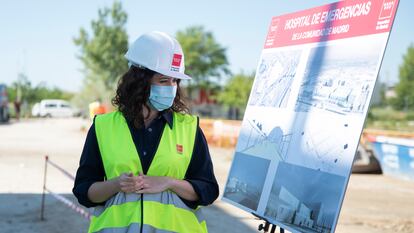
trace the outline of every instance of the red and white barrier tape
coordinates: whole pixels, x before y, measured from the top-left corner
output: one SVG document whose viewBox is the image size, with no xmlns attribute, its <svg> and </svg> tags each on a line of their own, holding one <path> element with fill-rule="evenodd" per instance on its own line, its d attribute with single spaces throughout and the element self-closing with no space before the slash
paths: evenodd
<svg viewBox="0 0 414 233">
<path fill-rule="evenodd" d="M 90 220 L 91 220 L 91 214 L 86 210 L 68 199 L 61 195 L 53 192 L 49 189 L 46 187 L 46 183 L 44 183 L 44 190 L 48 192 L 54 197 L 58 200 L 60 201 L 70 208 L 74 210 L 84 217 L 85 219 Z M 46 164 L 50 164 L 61 172 L 66 176 L 72 180 L 75 180 L 75 177 L 67 171 L 58 165 L 53 162 L 49 160 L 48 156 L 45 157 L 46 163 Z M 46 171 L 45 173 L 45 178 L 46 176 Z"/>
<path fill-rule="evenodd" d="M 47 158 L 47 162 L 53 166 L 64 174 L 68 177 L 73 180 L 75 180 L 75 177 L 71 174 L 56 164 L 48 159 Z"/>
<path fill-rule="evenodd" d="M 90 220 L 91 220 L 91 214 L 86 210 L 79 206 L 63 196 L 59 194 L 55 193 L 50 190 L 46 188 L 44 189 L 48 192 L 58 200 L 60 201 L 83 216 L 85 219 Z"/>
</svg>

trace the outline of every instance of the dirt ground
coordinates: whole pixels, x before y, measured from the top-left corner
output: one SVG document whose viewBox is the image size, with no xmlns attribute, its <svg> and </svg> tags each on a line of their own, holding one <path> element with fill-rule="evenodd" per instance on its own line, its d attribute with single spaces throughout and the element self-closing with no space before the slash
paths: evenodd
<svg viewBox="0 0 414 233">
<path fill-rule="evenodd" d="M 47 119 L 25 120 L 8 124 L 0 125 L 0 232 L 66 232 L 87 232 L 88 221 L 74 211 L 68 208 L 49 194 L 46 195 L 45 220 L 40 222 L 40 213 L 44 167 L 44 156 L 49 155 L 50 159 L 61 166 L 72 174 L 76 171 L 87 130 L 90 124 L 88 120 L 74 119 Z M 404 181 L 380 175 L 352 175 L 349 184 L 336 231 L 343 233 L 350 232 L 357 233 L 414 232 L 414 182 Z M 210 232 L 258 232 L 257 227 L 260 223 L 253 216 L 219 200 L 215 204 L 205 209 L 208 221 Z M 49 165 L 47 175 L 47 187 L 51 190 L 64 196 L 76 202 L 71 191 L 74 182 Z M 215 168 L 216 175 L 222 190 L 226 180 L 233 156 L 233 151 L 219 148 L 210 148 Z"/>
</svg>

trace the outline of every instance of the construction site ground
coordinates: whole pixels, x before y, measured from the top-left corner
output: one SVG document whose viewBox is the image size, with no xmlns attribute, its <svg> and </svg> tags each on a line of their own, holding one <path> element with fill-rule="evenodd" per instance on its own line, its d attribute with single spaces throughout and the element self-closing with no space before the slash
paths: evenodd
<svg viewBox="0 0 414 233">
<path fill-rule="evenodd" d="M 40 222 L 40 215 L 45 155 L 49 155 L 50 159 L 75 175 L 86 134 L 91 122 L 87 120 L 76 118 L 69 119 L 29 119 L 0 125 L 0 232 L 30 232 L 34 233 L 57 232 L 73 233 L 87 232 L 88 221 L 76 212 L 70 209 L 49 194 L 46 196 L 45 215 L 45 220 Z M 351 176 L 336 231 L 343 233 L 348 232 L 357 233 L 414 232 L 414 182 L 404 181 L 381 175 L 358 174 Z M 261 222 L 248 213 L 242 211 L 218 199 L 212 206 L 207 207 L 205 211 L 210 232 L 258 232 L 257 227 Z M 214 164 L 215 171 L 222 193 L 232 160 L 234 150 L 211 147 L 211 154 Z M 47 180 L 47 187 L 57 193 L 61 194 L 70 199 L 76 201 L 71 193 L 74 182 L 49 165 Z"/>
</svg>

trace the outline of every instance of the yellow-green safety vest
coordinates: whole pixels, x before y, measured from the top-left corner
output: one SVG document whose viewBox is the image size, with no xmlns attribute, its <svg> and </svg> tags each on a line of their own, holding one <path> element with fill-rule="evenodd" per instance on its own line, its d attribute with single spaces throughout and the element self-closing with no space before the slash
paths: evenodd
<svg viewBox="0 0 414 233">
<path fill-rule="evenodd" d="M 202 217 L 200 207 L 196 210 L 187 207 L 177 194 L 168 190 L 158 194 L 140 194 L 119 192 L 105 202 L 105 206 L 96 206 L 90 223 L 89 232 L 112 233 L 141 232 L 161 233 L 174 232 L 187 233 L 207 233 L 206 221 Z M 127 123 L 121 112 L 116 112 L 100 115 L 95 118 L 95 130 L 107 180 L 120 176 L 123 173 L 131 172 L 136 175 L 143 171 L 140 160 Z M 151 176 L 167 176 L 177 179 L 184 179 L 188 167 L 192 156 L 198 122 L 197 117 L 173 112 L 173 129 L 166 124 L 164 128 L 158 148 L 146 175 Z"/>
</svg>

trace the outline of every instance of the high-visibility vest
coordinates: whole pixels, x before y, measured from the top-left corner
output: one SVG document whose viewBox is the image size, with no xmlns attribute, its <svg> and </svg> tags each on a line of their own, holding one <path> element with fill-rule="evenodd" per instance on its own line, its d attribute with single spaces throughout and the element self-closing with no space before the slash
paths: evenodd
<svg viewBox="0 0 414 233">
<path fill-rule="evenodd" d="M 139 232 L 142 227 L 144 232 L 165 233 L 167 232 L 200 233 L 208 232 L 206 222 L 202 217 L 200 207 L 196 210 L 187 207 L 181 199 L 173 192 L 168 190 L 163 192 L 154 194 L 141 194 L 120 192 L 106 201 L 105 206 L 96 207 L 90 223 L 89 232 L 114 233 Z M 107 180 L 120 176 L 123 173 L 131 172 L 136 175 L 143 171 L 139 157 L 126 121 L 121 112 L 113 112 L 106 114 L 100 115 L 95 118 L 95 130 Z M 198 121 L 197 117 L 177 113 L 173 113 L 173 129 L 166 124 L 157 150 L 147 173 L 148 176 L 166 176 L 183 180 L 192 157 Z"/>
</svg>

